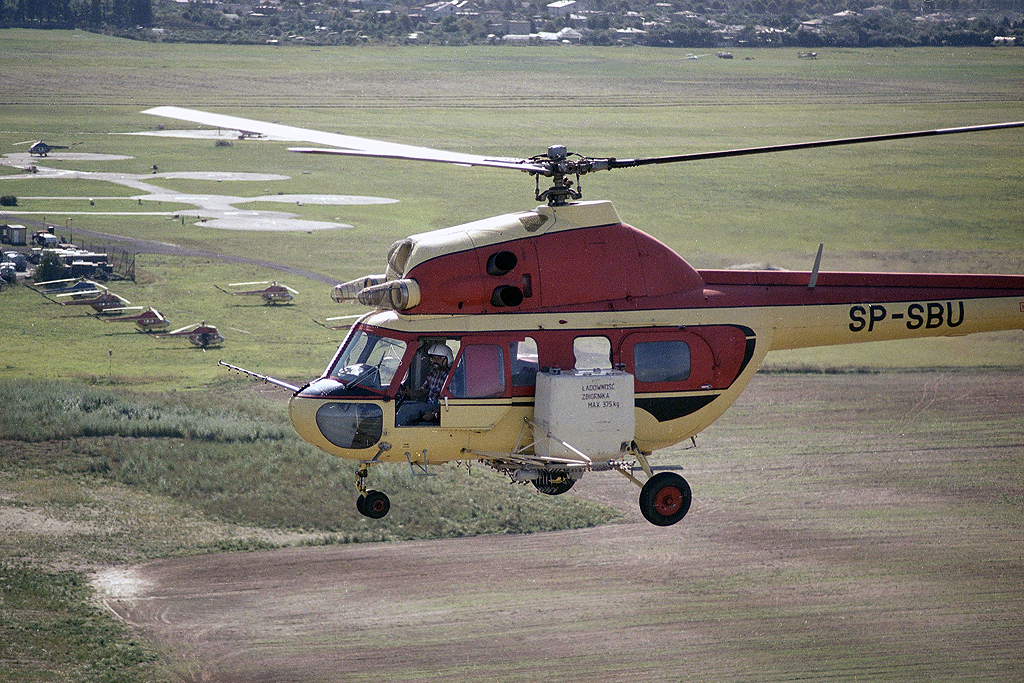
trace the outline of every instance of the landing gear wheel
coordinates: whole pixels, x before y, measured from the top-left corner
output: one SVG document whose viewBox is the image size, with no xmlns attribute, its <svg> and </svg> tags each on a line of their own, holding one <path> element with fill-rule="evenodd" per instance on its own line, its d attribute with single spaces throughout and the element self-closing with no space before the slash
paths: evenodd
<svg viewBox="0 0 1024 683">
<path fill-rule="evenodd" d="M 672 472 L 660 472 L 649 479 L 642 488 L 639 500 L 640 509 L 645 518 L 654 525 L 663 526 L 670 526 L 681 520 L 687 513 L 691 504 L 691 488 L 684 478 Z"/>
<path fill-rule="evenodd" d="M 390 511 L 390 502 L 388 496 L 382 492 L 374 490 L 368 490 L 365 495 L 361 495 L 357 500 L 357 510 L 364 516 L 374 519 L 379 519 L 384 517 Z"/>
</svg>

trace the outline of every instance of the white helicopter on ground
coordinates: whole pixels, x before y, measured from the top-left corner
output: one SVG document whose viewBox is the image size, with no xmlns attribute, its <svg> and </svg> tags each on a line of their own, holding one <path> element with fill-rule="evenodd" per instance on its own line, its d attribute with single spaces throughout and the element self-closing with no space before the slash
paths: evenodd
<svg viewBox="0 0 1024 683">
<path fill-rule="evenodd" d="M 29 151 L 30 156 L 47 157 L 50 152 L 54 150 L 65 149 L 70 149 L 81 143 L 75 143 L 71 145 L 51 145 L 41 140 L 34 141 L 30 140 L 13 144 L 18 145 L 30 144 Z"/>
<path fill-rule="evenodd" d="M 298 291 L 286 285 L 281 284 L 275 281 L 258 281 L 254 282 L 247 282 L 233 283 L 226 285 L 233 288 L 248 287 L 259 285 L 266 285 L 258 289 L 227 289 L 214 285 L 221 291 L 236 296 L 240 295 L 259 296 L 263 299 L 265 304 L 288 303 L 293 300 Z"/>
<path fill-rule="evenodd" d="M 358 319 L 323 374 L 302 387 L 222 363 L 293 392 L 288 411 L 297 434 L 323 451 L 359 462 L 357 509 L 369 518 L 382 518 L 391 507 L 387 495 L 365 486 L 370 466 L 399 461 L 420 469 L 450 461 L 478 460 L 549 495 L 565 493 L 587 472 L 615 470 L 640 487 L 639 510 L 654 525 L 669 526 L 681 520 L 690 507 L 691 487 L 678 473 L 650 465 L 652 452 L 692 438 L 724 413 L 747 385 L 769 351 L 858 342 L 967 334 L 1024 327 L 1024 276 L 819 272 L 820 253 L 811 271 L 696 270 L 661 242 L 622 221 L 609 202 L 580 201 L 579 177 L 590 172 L 687 161 L 1024 127 L 1024 121 L 636 159 L 585 157 L 555 146 L 532 158 L 497 158 L 389 143 L 174 107 L 158 107 L 145 113 L 214 126 L 247 130 L 324 145 L 296 152 L 395 158 L 517 170 L 537 177 L 537 208 L 407 237 L 391 246 L 382 272 L 336 286 L 332 297 L 371 306 L 374 310 Z M 552 187 L 540 190 L 541 177 L 551 178 Z M 637 462 L 647 481 L 633 476 Z"/>
</svg>

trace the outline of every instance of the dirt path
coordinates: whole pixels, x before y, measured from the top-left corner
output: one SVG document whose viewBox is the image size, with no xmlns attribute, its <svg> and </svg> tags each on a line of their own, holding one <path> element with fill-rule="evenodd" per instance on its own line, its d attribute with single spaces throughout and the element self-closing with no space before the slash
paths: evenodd
<svg viewBox="0 0 1024 683">
<path fill-rule="evenodd" d="M 130 624 L 176 653 L 181 680 L 228 682 L 403 681 L 543 681 L 1020 680 L 1024 672 L 1024 587 L 1019 580 L 1024 563 L 1024 402 L 1021 371 L 831 376 L 759 376 L 732 412 L 709 431 L 698 449 L 673 454 L 695 488 L 695 505 L 686 520 L 666 530 L 645 524 L 634 510 L 635 494 L 621 477 L 586 478 L 578 495 L 615 502 L 630 514 L 627 523 L 580 531 L 391 544 L 308 548 L 163 560 L 133 568 L 114 582 L 106 603 Z"/>
</svg>

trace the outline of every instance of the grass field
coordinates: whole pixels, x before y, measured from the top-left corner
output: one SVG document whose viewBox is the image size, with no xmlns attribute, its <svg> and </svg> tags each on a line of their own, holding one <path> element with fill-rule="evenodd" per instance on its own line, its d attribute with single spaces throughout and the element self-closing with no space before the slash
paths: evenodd
<svg viewBox="0 0 1024 683">
<path fill-rule="evenodd" d="M 788 51 L 736 51 L 736 60 L 686 60 L 686 51 L 512 47 L 351 49 L 134 43 L 80 32 L 0 31 L 0 154 L 25 150 L 13 144 L 32 138 L 131 159 L 104 162 L 38 160 L 51 168 L 104 172 L 256 171 L 287 176 L 286 180 L 240 182 L 152 179 L 170 191 L 254 197 L 275 194 L 369 195 L 398 199 L 397 205 L 259 207 L 353 225 L 352 229 L 289 233 L 224 231 L 162 216 L 99 216 L 98 211 L 142 212 L 128 187 L 94 181 L 33 178 L 0 165 L 0 195 L 16 194 L 26 219 L 38 220 L 69 227 L 170 243 L 232 257 L 251 257 L 297 267 L 340 281 L 381 270 L 390 243 L 411 234 L 534 205 L 532 179 L 498 171 L 290 154 L 281 143 L 252 140 L 217 148 L 211 141 L 128 135 L 171 123 L 138 113 L 149 106 L 174 104 L 374 138 L 483 154 L 532 155 L 557 142 L 588 155 L 630 157 L 1024 119 L 1024 52 L 994 49 L 826 50 L 812 63 Z M 313 321 L 358 311 L 332 304 L 325 284 L 214 258 L 140 254 L 136 281 L 111 287 L 134 303 L 157 306 L 177 326 L 208 319 L 229 338 L 218 352 L 204 352 L 94 320 L 80 308 L 61 308 L 23 287 L 0 291 L 0 384 L 10 405 L 29 401 L 19 390 L 38 394 L 45 415 L 71 414 L 59 397 L 74 396 L 117 407 L 105 431 L 88 421 L 66 433 L 6 410 L 0 489 L 2 509 L 43 534 L 5 534 L 0 549 L 5 649 L 0 648 L 0 673 L 30 680 L 153 680 L 152 652 L 80 610 L 82 594 L 63 570 L 222 550 L 543 529 L 553 519 L 573 527 L 609 519 L 607 508 L 537 499 L 477 471 L 452 470 L 429 482 L 394 472 L 395 507 L 460 513 L 387 518 L 392 526 L 370 528 L 351 511 L 351 471 L 301 445 L 284 424 L 283 394 L 228 375 L 215 363 L 220 358 L 297 383 L 319 374 L 343 336 Z M 1024 273 L 1024 170 L 1021 132 L 1004 132 L 600 174 L 583 178 L 586 198 L 610 198 L 623 218 L 669 244 L 698 268 L 757 262 L 807 270 L 819 242 L 826 243 L 822 269 Z M 1015 332 L 949 339 L 801 351 L 769 356 L 768 367 L 787 372 L 883 372 L 895 382 L 917 369 L 955 367 L 969 376 L 1022 372 L 1024 340 Z M 730 425 L 739 440 L 758 434 L 758 455 L 726 456 L 721 467 L 748 463 L 707 492 L 735 503 L 759 467 L 776 468 L 795 432 L 747 418 L 743 405 Z M 85 633 L 52 671 L 31 651 L 36 603 L 11 601 L 27 594 L 47 595 L 47 632 L 64 638 L 57 624 L 82 623 Z M 278 278 L 301 291 L 295 305 L 270 308 L 220 293 L 214 284 Z M 1020 452 L 1003 422 L 992 434 L 918 428 L 944 444 L 960 438 Z M 200 434 L 125 431 L 145 416 L 165 413 L 208 428 Z M 1019 527 L 1020 500 L 1011 475 L 1004 501 L 979 513 Z M 98 641 L 120 643 L 107 657 L 120 679 L 81 662 Z M 797 492 L 817 482 L 813 452 L 798 475 L 787 480 Z M 925 463 L 912 486 L 935 487 L 944 465 Z M 847 408 L 871 421 L 879 405 L 867 396 Z M 474 519 L 469 490 L 497 505 Z M 256 424 L 273 433 L 255 444 L 237 435 Z M 999 460 L 982 479 L 990 484 L 1014 471 Z M 829 432 L 837 449 L 858 429 L 848 425 Z M 770 495 L 756 486 L 736 519 Z M 820 396 L 809 413 L 828 419 Z M 823 510 L 814 525 L 835 524 Z"/>
<path fill-rule="evenodd" d="M 210 141 L 115 135 L 175 124 L 138 113 L 150 105 L 177 104 L 388 140 L 480 153 L 530 155 L 556 142 L 596 155 L 630 156 L 716 149 L 1024 118 L 1022 57 L 1014 50 L 834 50 L 809 63 L 786 51 L 737 52 L 737 60 L 686 60 L 684 52 L 669 50 L 490 47 L 379 49 L 195 46 L 132 43 L 78 32 L 4 31 L 0 36 L 4 52 L 0 147 L 31 138 L 83 143 L 77 150 L 134 157 L 120 162 L 47 162 L 60 168 L 146 174 L 154 163 L 163 171 L 259 171 L 289 176 L 288 180 L 251 183 L 172 180 L 153 181 L 170 190 L 251 196 L 306 193 L 380 196 L 401 200 L 390 205 L 284 207 L 304 218 L 352 224 L 349 230 L 302 233 L 238 233 L 157 217 L 74 215 L 71 226 L 301 266 L 340 281 L 380 270 L 389 244 L 409 234 L 532 206 L 532 179 L 494 170 L 289 154 L 280 143 L 249 141 L 218 149 Z M 583 179 L 586 197 L 614 200 L 622 218 L 663 240 L 699 268 L 754 262 L 808 269 L 819 241 L 826 245 L 822 269 L 1024 272 L 1019 197 L 1024 194 L 1019 131 L 597 174 Z M 322 284 L 291 281 L 304 295 L 292 309 L 265 311 L 225 299 L 212 285 L 280 276 L 222 264 L 141 256 L 139 284 L 118 292 L 136 303 L 154 304 L 181 326 L 207 318 L 230 337 L 223 354 L 271 373 L 299 380 L 320 371 L 340 335 L 318 328 L 311 319 L 352 312 L 332 305 Z M 110 335 L 108 329 L 22 295 L 6 297 L 5 314 L 36 322 L 74 345 L 75 368 L 68 368 L 66 350 L 38 343 L 38 332 L 18 334 L 5 361 L 14 374 L 101 376 L 110 351 L 123 360 L 117 380 L 129 385 L 167 382 L 168 355 L 196 381 L 178 380 L 179 387 L 209 382 L 218 374 L 204 353 L 167 351 L 139 335 Z M 770 358 L 769 363 L 800 366 L 1015 365 L 1022 362 L 1017 334 L 983 340 L 819 350 Z M 67 221 L 58 211 L 146 210 L 131 200 L 32 200 L 30 196 L 125 196 L 125 187 L 82 180 L 56 181 L 14 176 L 0 180 L 0 191 L 21 196 L 20 209 L 39 212 L 59 227 Z"/>
</svg>

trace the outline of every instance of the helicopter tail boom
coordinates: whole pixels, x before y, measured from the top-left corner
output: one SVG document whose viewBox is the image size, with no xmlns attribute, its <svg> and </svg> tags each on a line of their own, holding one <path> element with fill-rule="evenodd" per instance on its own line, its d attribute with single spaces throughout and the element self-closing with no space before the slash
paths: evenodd
<svg viewBox="0 0 1024 683">
<path fill-rule="evenodd" d="M 1024 329 L 1024 276 L 821 272 L 812 287 L 811 273 L 767 271 L 700 271 L 708 289 L 721 304 L 731 298 L 746 298 L 740 305 L 769 308 L 773 331 L 772 350 L 941 336 L 958 336 L 982 332 Z"/>
</svg>

